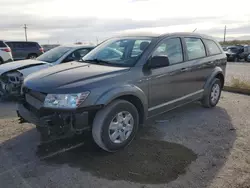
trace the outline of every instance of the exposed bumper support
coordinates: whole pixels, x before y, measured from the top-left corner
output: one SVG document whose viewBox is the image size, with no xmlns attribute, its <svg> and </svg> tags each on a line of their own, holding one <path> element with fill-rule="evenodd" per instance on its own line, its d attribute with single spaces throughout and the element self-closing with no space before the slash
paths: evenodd
<svg viewBox="0 0 250 188">
<path fill-rule="evenodd" d="M 17 109 L 17 114 L 20 119 L 20 123 L 27 122 L 34 124 L 35 124 L 38 130 L 41 134 L 41 138 L 43 141 L 47 141 L 57 139 L 59 139 L 72 136 L 75 134 L 81 133 L 85 130 L 90 128 L 89 121 L 89 112 L 87 111 L 78 112 L 74 111 L 70 112 L 53 112 L 48 113 L 49 115 L 40 116 L 32 112 L 32 108 L 31 110 L 24 104 L 19 103 Z"/>
</svg>

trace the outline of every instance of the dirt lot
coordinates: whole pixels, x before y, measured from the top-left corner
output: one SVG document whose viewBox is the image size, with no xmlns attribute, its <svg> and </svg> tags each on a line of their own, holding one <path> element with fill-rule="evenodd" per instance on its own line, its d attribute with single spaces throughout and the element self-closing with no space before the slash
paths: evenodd
<svg viewBox="0 0 250 188">
<path fill-rule="evenodd" d="M 249 75 L 250 69 L 250 63 L 234 62 L 228 62 L 226 72 L 226 85 L 230 85 L 233 77 L 242 80 L 240 81 L 244 81 L 250 83 L 250 73 Z"/>
<path fill-rule="evenodd" d="M 188 105 L 157 117 L 149 121 L 146 126 L 139 134 L 134 142 L 124 150 L 115 154 L 108 154 L 100 151 L 93 143 L 87 133 L 83 136 L 65 141 L 51 143 L 47 145 L 39 146 L 39 135 L 31 124 L 19 125 L 15 115 L 15 103 L 0 103 L 0 187 L 26 187 L 30 188 L 49 187 L 91 187 L 118 187 L 123 188 L 142 187 L 146 188 L 150 187 L 199 188 L 207 187 L 212 188 L 250 188 L 250 117 L 250 96 L 235 94 L 224 92 L 218 107 L 211 109 L 204 109 L 197 103 Z M 83 143 L 82 146 L 54 156 L 50 156 L 54 152 L 77 143 Z"/>
</svg>

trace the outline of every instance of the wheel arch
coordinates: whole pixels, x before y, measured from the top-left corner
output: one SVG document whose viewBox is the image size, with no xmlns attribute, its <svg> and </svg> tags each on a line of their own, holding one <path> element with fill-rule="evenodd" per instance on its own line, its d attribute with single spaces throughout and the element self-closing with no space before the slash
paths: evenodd
<svg viewBox="0 0 250 188">
<path fill-rule="evenodd" d="M 220 67 L 216 67 L 207 79 L 205 84 L 203 88 L 204 88 L 204 96 L 208 95 L 209 93 L 208 94 L 209 87 L 212 82 L 213 79 L 216 78 L 220 79 L 222 84 L 222 88 L 223 88 L 225 80 L 224 72 Z"/>
<path fill-rule="evenodd" d="M 106 92 L 98 98 L 95 104 L 98 105 L 102 105 L 106 106 L 107 105 L 113 101 L 119 99 L 125 100 L 130 102 L 131 103 L 137 108 L 139 115 L 140 124 L 142 124 L 144 123 L 146 118 L 147 118 L 148 106 L 147 98 L 143 91 L 138 87 L 133 85 L 125 85 L 127 86 L 123 86 L 116 88 L 114 88 Z"/>
<path fill-rule="evenodd" d="M 207 78 L 204 86 L 204 90 L 206 90 L 206 88 L 208 88 L 213 79 L 216 78 L 220 79 L 222 81 L 222 85 L 224 86 L 225 76 L 224 77 L 224 72 L 220 67 L 216 67 L 212 72 L 208 78 Z"/>
</svg>

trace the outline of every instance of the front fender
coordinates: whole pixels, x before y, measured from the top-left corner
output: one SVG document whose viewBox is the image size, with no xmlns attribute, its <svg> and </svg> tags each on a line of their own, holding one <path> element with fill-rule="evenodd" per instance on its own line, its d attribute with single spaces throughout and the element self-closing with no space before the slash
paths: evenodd
<svg viewBox="0 0 250 188">
<path fill-rule="evenodd" d="M 116 87 L 109 90 L 105 92 L 96 100 L 95 105 L 106 105 L 108 104 L 117 98 L 128 95 L 131 95 L 136 97 L 139 98 L 144 108 L 144 114 L 147 115 L 148 103 L 147 97 L 146 96 L 144 92 L 138 87 L 134 85 L 125 85 L 117 87 Z"/>
</svg>

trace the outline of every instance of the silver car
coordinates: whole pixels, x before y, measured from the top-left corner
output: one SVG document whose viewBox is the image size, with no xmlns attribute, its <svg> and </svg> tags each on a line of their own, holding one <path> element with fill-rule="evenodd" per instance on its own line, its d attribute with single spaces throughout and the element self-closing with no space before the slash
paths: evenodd
<svg viewBox="0 0 250 188">
<path fill-rule="evenodd" d="M 43 69 L 56 65 L 72 61 L 78 61 L 94 48 L 94 46 L 71 45 L 73 46 L 61 46 L 54 48 L 35 59 L 31 59 L 13 62 L 0 65 L 0 97 L 9 96 L 20 96 L 21 86 L 24 78 L 30 74 Z"/>
</svg>

